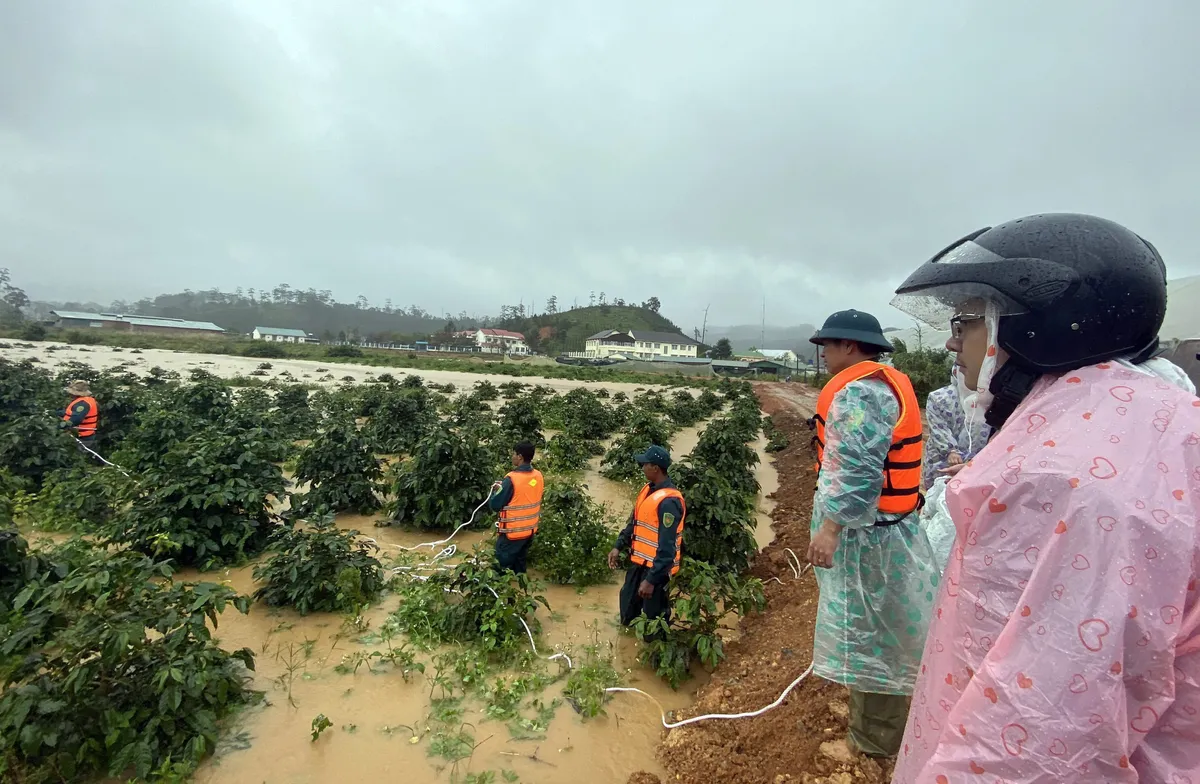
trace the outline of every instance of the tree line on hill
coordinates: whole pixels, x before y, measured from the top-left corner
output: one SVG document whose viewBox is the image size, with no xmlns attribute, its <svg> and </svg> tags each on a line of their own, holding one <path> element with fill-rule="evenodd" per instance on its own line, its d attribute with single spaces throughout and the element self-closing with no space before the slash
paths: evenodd
<svg viewBox="0 0 1200 784">
<path fill-rule="evenodd" d="M 587 304 L 560 308 L 558 296 L 550 296 L 541 312 L 523 304 L 501 306 L 499 315 L 435 314 L 418 305 L 395 306 L 390 298 L 377 305 L 360 295 L 353 303 L 336 302 L 331 291 L 299 288 L 283 283 L 270 290 L 240 287 L 229 293 L 216 288 L 200 291 L 187 290 L 134 301 L 117 300 L 106 306 L 93 302 L 30 302 L 23 291 L 10 285 L 7 269 L 0 271 L 0 325 L 12 330 L 27 316 L 34 320 L 48 320 L 53 309 L 163 317 L 215 323 L 229 332 L 248 334 L 257 326 L 300 329 L 329 342 L 408 344 L 420 339 L 446 344 L 466 342 L 453 333 L 490 327 L 522 332 L 533 351 L 547 353 L 582 350 L 586 337 L 605 329 L 637 329 L 655 331 L 680 331 L 671 321 L 659 314 L 661 303 L 657 296 L 633 305 L 620 298 L 608 299 L 605 292 L 592 293 Z"/>
</svg>

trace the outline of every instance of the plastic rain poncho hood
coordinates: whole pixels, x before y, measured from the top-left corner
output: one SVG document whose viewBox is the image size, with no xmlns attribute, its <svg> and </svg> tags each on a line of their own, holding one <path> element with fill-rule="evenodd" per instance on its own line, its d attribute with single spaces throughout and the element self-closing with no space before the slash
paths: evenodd
<svg viewBox="0 0 1200 784">
<path fill-rule="evenodd" d="M 913 703 L 893 781 L 897 784 L 955 784 L 959 782 L 1149 782 L 1153 784 L 1200 784 L 1200 604 L 1197 600 L 1197 500 L 1200 496 L 1200 402 L 1185 389 L 1161 379 L 1159 369 L 1113 361 L 1041 381 L 971 464 L 946 485 L 945 503 L 957 532 L 926 643 Z"/>
<path fill-rule="evenodd" d="M 811 526 L 814 533 L 826 519 L 844 527 L 831 569 L 816 569 L 820 595 L 814 639 L 814 672 L 821 677 L 864 692 L 907 695 L 912 692 L 941 569 L 913 512 L 896 525 L 875 526 L 884 478 L 883 468 L 899 413 L 899 403 L 888 385 L 879 379 L 863 379 L 849 383 L 836 394 L 829 408 L 823 465 L 818 477 Z"/>
</svg>

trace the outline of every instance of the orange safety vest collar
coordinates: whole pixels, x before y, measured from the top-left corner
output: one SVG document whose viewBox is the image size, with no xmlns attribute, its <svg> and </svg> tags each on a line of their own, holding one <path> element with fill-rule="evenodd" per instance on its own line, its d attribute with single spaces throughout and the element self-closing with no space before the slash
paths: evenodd
<svg viewBox="0 0 1200 784">
<path fill-rule="evenodd" d="M 632 546 L 631 561 L 635 564 L 648 567 L 652 566 L 658 551 L 659 523 L 658 509 L 661 502 L 669 498 L 677 498 L 683 509 L 683 516 L 675 525 L 676 545 L 674 563 L 669 575 L 674 576 L 680 569 L 684 524 L 686 517 L 686 504 L 680 491 L 675 488 L 662 488 L 650 493 L 650 485 L 646 484 L 642 489 L 635 503 L 634 517 L 635 523 Z"/>
<path fill-rule="evenodd" d="M 879 512 L 886 514 L 908 514 L 921 507 L 924 500 L 920 493 L 921 467 L 923 456 L 923 439 L 920 407 L 910 379 L 903 373 L 892 367 L 871 361 L 863 361 L 841 372 L 832 378 L 821 391 L 814 420 L 816 428 L 817 459 L 816 470 L 820 472 L 825 446 L 825 425 L 833 398 L 849 383 L 869 377 L 879 378 L 887 383 L 900 403 L 900 411 L 884 466 L 885 480 L 878 507 Z"/>
<path fill-rule="evenodd" d="M 507 475 L 513 486 L 513 496 L 507 505 L 500 511 L 498 524 L 499 532 L 511 540 L 520 540 L 530 538 L 537 533 L 544 488 L 544 477 L 540 471 L 534 469 L 530 471 L 511 471 Z"/>
<path fill-rule="evenodd" d="M 77 403 L 84 402 L 88 407 L 88 412 L 80 423 L 75 427 L 78 437 L 83 438 L 94 436 L 97 430 L 98 420 L 98 406 L 96 400 L 89 396 L 82 396 L 74 399 L 68 405 L 64 414 L 63 420 L 69 422 L 71 418 L 72 410 Z"/>
</svg>

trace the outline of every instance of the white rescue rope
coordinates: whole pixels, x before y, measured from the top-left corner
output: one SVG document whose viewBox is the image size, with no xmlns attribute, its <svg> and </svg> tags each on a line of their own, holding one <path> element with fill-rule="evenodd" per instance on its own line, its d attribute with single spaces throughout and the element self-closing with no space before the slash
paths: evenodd
<svg viewBox="0 0 1200 784">
<path fill-rule="evenodd" d="M 82 449 L 92 455 L 104 464 L 114 468 L 128 478 L 132 479 L 132 476 L 121 467 L 109 461 L 85 444 L 76 436 L 72 434 L 72 437 Z"/>
<path fill-rule="evenodd" d="M 808 668 L 787 687 L 774 702 L 756 711 L 734 714 L 709 714 L 693 717 L 677 722 L 668 722 L 663 707 L 656 698 L 644 691 L 631 687 L 611 687 L 604 690 L 609 693 L 624 692 L 632 692 L 644 695 L 654 701 L 662 713 L 661 720 L 664 727 L 668 729 L 672 729 L 694 723 L 710 720 L 727 720 L 757 717 L 781 705 L 790 693 L 812 673 L 814 665 L 810 664 Z"/>
</svg>

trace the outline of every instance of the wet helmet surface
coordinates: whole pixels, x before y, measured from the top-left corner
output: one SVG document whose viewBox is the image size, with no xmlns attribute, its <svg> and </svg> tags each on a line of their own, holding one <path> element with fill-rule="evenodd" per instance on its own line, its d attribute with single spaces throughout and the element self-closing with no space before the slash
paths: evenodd
<svg viewBox="0 0 1200 784">
<path fill-rule="evenodd" d="M 897 291 L 898 295 L 932 297 L 948 307 L 960 306 L 966 297 L 979 296 L 1002 304 L 997 342 L 1018 362 L 1037 372 L 1062 372 L 1118 357 L 1146 357 L 1155 350 L 1166 309 L 1166 279 L 1164 262 L 1155 248 L 1134 232 L 1112 221 L 1084 214 L 1058 213 L 1027 216 L 973 233 L 946 248 L 914 272 Z"/>
</svg>

